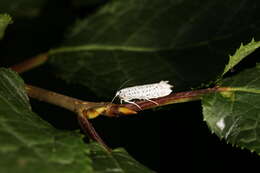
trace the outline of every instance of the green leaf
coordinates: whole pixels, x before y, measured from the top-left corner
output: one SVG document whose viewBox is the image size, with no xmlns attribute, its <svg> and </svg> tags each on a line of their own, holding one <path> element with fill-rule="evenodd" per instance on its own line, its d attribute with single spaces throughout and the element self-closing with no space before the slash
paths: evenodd
<svg viewBox="0 0 260 173">
<path fill-rule="evenodd" d="M 150 173 L 154 171 L 152 171 L 143 166 L 132 158 L 128 156 L 130 155 L 123 149 L 119 148 L 120 149 L 114 149 L 112 153 L 108 152 L 97 144 L 94 143 L 90 144 L 91 152 L 91 154 L 90 155 L 93 161 L 93 167 L 95 171 L 95 173 L 105 173 L 109 172 L 114 173 L 112 172 L 123 173 Z"/>
<path fill-rule="evenodd" d="M 73 172 L 84 172 L 91 171 L 91 161 L 89 157 L 87 157 L 89 150 L 84 143 L 81 135 L 74 133 L 55 129 L 30 110 L 31 109 L 29 101 L 24 89 L 24 84 L 21 78 L 16 73 L 6 69 L 1 68 L 0 71 L 0 145 L 0 158 L 1 172 L 16 173 L 21 173 L 25 172 L 27 173 L 36 171 L 41 173 L 58 172 L 72 173 Z"/>
<path fill-rule="evenodd" d="M 233 77 L 228 78 L 224 80 L 220 87 L 226 88 L 226 92 L 211 94 L 203 98 L 202 102 L 203 106 L 203 112 L 204 118 L 212 132 L 216 133 L 221 139 L 224 138 L 227 142 L 242 148 L 246 148 L 252 151 L 254 151 L 260 154 L 260 123 L 259 125 L 260 117 L 260 64 L 256 64 L 258 65 L 254 68 L 246 70 L 237 75 Z"/>
<path fill-rule="evenodd" d="M 256 42 L 255 41 L 253 38 L 252 41 L 246 45 L 244 46 L 242 43 L 241 46 L 236 51 L 234 55 L 233 56 L 229 56 L 229 62 L 226 66 L 224 70 L 223 75 L 231 69 L 236 65 L 242 60 L 257 49 L 258 48 L 260 47 L 260 41 Z"/>
<path fill-rule="evenodd" d="M 12 20 L 10 16 L 6 14 L 0 14 L 0 39 L 2 39 L 4 35 L 6 27 L 8 26 L 8 24 L 12 23 Z"/>
<path fill-rule="evenodd" d="M 16 173 L 28 173 L 32 172 L 47 173 L 57 172 L 72 173 L 112 172 L 122 172 L 127 173 L 138 172 L 142 173 L 147 172 L 152 172 L 137 162 L 123 150 L 119 149 L 115 149 L 112 153 L 108 153 L 103 147 L 96 143 L 86 144 L 83 141 L 83 136 L 78 133 L 60 130 L 56 129 L 46 122 L 42 120 L 39 116 L 32 112 L 25 90 L 25 86 L 22 79 L 14 72 L 8 69 L 0 68 L 0 152 L 0 166 L 1 172 Z"/>
<path fill-rule="evenodd" d="M 65 80 L 69 82 L 80 84 L 86 86 L 100 96 L 112 97 L 117 89 L 127 80 L 133 81 L 126 86 L 156 82 L 163 80 L 169 80 L 171 84 L 175 85 L 175 91 L 189 89 L 192 87 L 197 87 L 204 83 L 215 81 L 218 76 L 222 75 L 225 65 L 228 64 L 228 56 L 229 52 L 233 52 L 239 46 L 241 42 L 247 42 L 252 39 L 252 34 L 258 40 L 259 26 L 255 17 L 258 13 L 260 5 L 260 1 L 238 0 L 227 3 L 225 0 L 214 1 L 202 0 L 198 1 L 188 0 L 173 1 L 169 0 L 160 1 L 156 0 L 126 0 L 124 1 L 112 0 L 100 9 L 94 14 L 79 22 L 73 26 L 64 43 L 60 47 L 50 51 L 50 63 L 57 74 Z"/>
</svg>

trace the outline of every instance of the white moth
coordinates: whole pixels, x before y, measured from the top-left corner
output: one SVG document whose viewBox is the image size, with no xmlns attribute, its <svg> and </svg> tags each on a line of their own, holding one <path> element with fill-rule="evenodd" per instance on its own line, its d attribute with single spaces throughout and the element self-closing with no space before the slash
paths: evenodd
<svg viewBox="0 0 260 173">
<path fill-rule="evenodd" d="M 159 81 L 161 82 L 157 83 L 142 85 L 125 88 L 118 91 L 117 92 L 113 100 L 112 101 L 118 96 L 120 100 L 121 105 L 123 100 L 124 102 L 136 105 L 140 110 L 142 108 L 132 100 L 146 100 L 158 105 L 159 104 L 154 101 L 150 100 L 151 99 L 157 98 L 169 95 L 172 91 L 172 85 L 168 84 L 169 81 Z"/>
</svg>

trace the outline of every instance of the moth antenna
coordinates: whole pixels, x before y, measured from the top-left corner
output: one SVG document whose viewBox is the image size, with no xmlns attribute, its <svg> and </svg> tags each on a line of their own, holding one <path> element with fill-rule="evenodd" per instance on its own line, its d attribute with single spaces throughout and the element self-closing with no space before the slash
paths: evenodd
<svg viewBox="0 0 260 173">
<path fill-rule="evenodd" d="M 126 80 L 118 89 L 119 90 L 126 84 L 130 81 L 132 80 L 130 79 Z"/>
<path fill-rule="evenodd" d="M 132 80 L 130 79 L 126 80 L 117 90 L 118 91 L 127 83 Z M 115 99 L 119 94 L 119 92 L 117 92 L 116 95 L 115 95 L 110 103 L 110 104 L 113 103 L 113 102 Z"/>
<path fill-rule="evenodd" d="M 115 99 L 119 94 L 117 91 L 116 95 L 115 95 L 110 103 L 111 105 Z"/>
</svg>

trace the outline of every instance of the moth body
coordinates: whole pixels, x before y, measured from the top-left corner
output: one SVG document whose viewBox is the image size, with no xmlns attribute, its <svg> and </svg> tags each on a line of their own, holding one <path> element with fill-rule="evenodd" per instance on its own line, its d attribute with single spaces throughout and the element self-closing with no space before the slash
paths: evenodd
<svg viewBox="0 0 260 173">
<path fill-rule="evenodd" d="M 172 85 L 168 84 L 169 81 L 159 81 L 161 82 L 157 83 L 142 85 L 125 88 L 118 91 L 115 96 L 116 97 L 118 96 L 120 100 L 120 101 L 122 105 L 122 101 L 136 105 L 137 107 L 141 109 L 139 105 L 132 101 L 133 100 L 147 100 L 152 102 L 156 104 L 159 104 L 149 99 L 153 99 L 166 96 L 170 94 L 172 91 Z"/>
</svg>

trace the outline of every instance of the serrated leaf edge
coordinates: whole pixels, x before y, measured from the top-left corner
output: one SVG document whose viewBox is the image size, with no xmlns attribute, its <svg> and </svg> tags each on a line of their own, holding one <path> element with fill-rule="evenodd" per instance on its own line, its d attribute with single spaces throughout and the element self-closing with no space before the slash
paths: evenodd
<svg viewBox="0 0 260 173">
<path fill-rule="evenodd" d="M 260 47 L 260 41 L 255 41 L 253 37 L 250 43 L 249 41 L 249 43 L 245 45 L 242 42 L 240 46 L 236 51 L 233 56 L 229 55 L 229 61 L 227 65 L 226 65 L 223 73 L 222 76 L 226 73 L 236 65 L 242 60 L 257 49 L 258 48 Z"/>
</svg>

